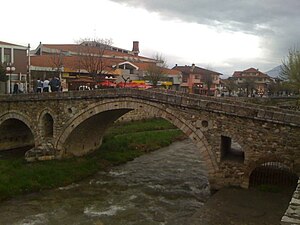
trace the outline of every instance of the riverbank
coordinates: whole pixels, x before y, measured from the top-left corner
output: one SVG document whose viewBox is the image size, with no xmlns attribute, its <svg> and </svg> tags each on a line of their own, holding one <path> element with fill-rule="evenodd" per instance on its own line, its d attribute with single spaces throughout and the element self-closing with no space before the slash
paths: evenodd
<svg viewBox="0 0 300 225">
<path fill-rule="evenodd" d="M 292 196 L 293 190 L 280 191 L 276 193 L 272 192 L 267 192 L 256 189 L 251 189 L 225 188 L 220 190 L 213 195 L 208 200 L 192 217 L 188 223 L 190 225 L 280 225 L 280 221 L 286 210 Z"/>
<path fill-rule="evenodd" d="M 0 152 L 0 201 L 20 195 L 63 186 L 73 183 L 88 177 L 102 170 L 106 170 L 111 167 L 132 160 L 141 155 L 169 145 L 174 141 L 183 137 L 183 133 L 167 121 L 162 119 L 154 119 L 150 120 L 130 122 L 126 123 L 117 123 L 107 131 L 100 149 L 89 155 L 81 157 L 63 160 L 57 160 L 29 163 L 25 161 L 23 155 L 16 152 L 12 154 Z"/>
</svg>

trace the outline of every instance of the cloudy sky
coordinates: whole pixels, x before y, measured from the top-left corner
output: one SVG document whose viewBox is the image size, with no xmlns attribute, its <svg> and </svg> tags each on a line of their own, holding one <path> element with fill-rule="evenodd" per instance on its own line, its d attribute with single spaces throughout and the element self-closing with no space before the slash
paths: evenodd
<svg viewBox="0 0 300 225">
<path fill-rule="evenodd" d="M 163 0 L 75 0 L 71 1 L 65 0 L 26 0 L 10 0 L 1 2 L 1 16 L 0 41 L 4 41 L 27 46 L 29 42 L 34 49 L 41 42 L 46 44 L 59 43 L 64 44 L 73 43 L 81 38 L 93 37 L 106 38 L 111 38 L 115 46 L 131 50 L 133 41 L 139 41 L 141 55 L 151 57 L 157 53 L 162 54 L 170 68 L 176 65 L 190 65 L 194 63 L 198 66 L 211 69 L 229 76 L 236 70 L 243 70 L 253 66 L 264 72 L 280 64 L 282 59 L 287 55 L 289 48 L 300 46 L 300 0 Z"/>
</svg>

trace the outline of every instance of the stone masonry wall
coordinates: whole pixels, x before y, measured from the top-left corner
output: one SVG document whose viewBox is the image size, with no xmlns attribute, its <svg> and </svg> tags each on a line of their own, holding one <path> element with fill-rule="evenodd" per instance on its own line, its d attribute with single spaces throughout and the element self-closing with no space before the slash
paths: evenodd
<svg viewBox="0 0 300 225">
<path fill-rule="evenodd" d="M 296 225 L 300 224 L 300 178 L 298 181 L 298 184 L 291 200 L 289 204 L 288 208 L 285 213 L 281 220 L 281 225 Z"/>
<path fill-rule="evenodd" d="M 0 124 L 8 118 L 12 117 L 24 122 L 32 132 L 36 146 L 43 143 L 41 119 L 46 113 L 50 114 L 54 122 L 53 143 L 64 147 L 64 143 L 57 143 L 61 140 L 65 141 L 73 130 L 72 126 L 77 126 L 101 113 L 106 112 L 109 121 L 113 121 L 114 112 L 123 109 L 130 110 L 134 109 L 130 118 L 141 118 L 144 111 L 148 115 L 155 115 L 169 120 L 190 137 L 199 148 L 201 154 L 205 156 L 205 160 L 212 161 L 210 173 L 215 181 L 220 187 L 230 185 L 247 187 L 250 174 L 254 168 L 265 162 L 275 161 L 284 163 L 296 173 L 300 174 L 300 157 L 299 153 L 300 139 L 300 113 L 270 107 L 266 107 L 231 101 L 227 99 L 202 97 L 193 95 L 147 91 L 131 90 L 121 90 L 57 93 L 11 96 L 5 98 L 0 96 Z M 221 159 L 221 136 L 226 136 L 237 142 L 245 153 L 244 162 L 238 162 Z M 93 129 L 86 126 L 86 132 Z M 107 123 L 101 129 L 101 133 L 105 127 Z M 68 133 L 64 132 L 68 127 Z"/>
</svg>

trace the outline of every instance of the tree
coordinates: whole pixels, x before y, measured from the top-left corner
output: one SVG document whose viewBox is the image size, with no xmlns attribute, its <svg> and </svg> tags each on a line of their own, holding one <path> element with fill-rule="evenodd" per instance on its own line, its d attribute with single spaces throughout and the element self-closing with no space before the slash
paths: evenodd
<svg viewBox="0 0 300 225">
<path fill-rule="evenodd" d="M 110 48 L 112 44 L 112 40 L 110 39 L 104 39 L 96 38 L 94 39 L 86 38 L 80 40 L 79 49 L 80 64 L 82 67 L 84 69 L 92 76 L 94 80 L 97 80 L 97 76 L 103 74 L 104 74 L 105 68 L 108 66 L 105 59 L 105 52 Z"/>
<path fill-rule="evenodd" d="M 4 82 L 8 80 L 8 77 L 6 75 L 6 70 L 4 65 L 0 63 L 0 82 Z"/>
<path fill-rule="evenodd" d="M 207 88 L 207 95 L 210 96 L 210 90 L 213 83 L 213 76 L 214 76 L 212 71 L 208 70 L 209 69 L 204 69 L 203 75 L 201 77 L 202 79 L 201 80 L 203 81 Z"/>
<path fill-rule="evenodd" d="M 289 50 L 289 53 L 285 60 L 282 61 L 282 63 L 280 77 L 282 79 L 292 88 L 296 89 L 298 92 L 300 89 L 300 51 L 295 48 Z"/>
<path fill-rule="evenodd" d="M 8 78 L 6 75 L 6 70 L 4 65 L 0 63 L 0 82 L 5 82 L 9 79 Z M 1 85 L 0 83 L 0 87 L 1 89 Z"/>
<path fill-rule="evenodd" d="M 240 87 L 247 90 L 246 91 L 247 97 L 248 97 L 250 93 L 252 97 L 253 91 L 254 89 L 255 91 L 256 86 L 255 81 L 253 79 L 249 78 L 245 78 L 242 83 L 239 84 Z"/>
<path fill-rule="evenodd" d="M 153 86 L 153 87 L 157 87 L 158 81 L 160 81 L 165 77 L 164 73 L 164 69 L 167 68 L 166 60 L 163 58 L 161 54 L 156 53 L 154 57 L 154 58 L 156 62 L 154 63 L 150 63 L 145 72 L 146 76 L 144 77 L 151 82 Z"/>
<path fill-rule="evenodd" d="M 52 62 L 50 62 L 53 66 L 53 68 L 55 71 L 56 76 L 60 78 L 61 80 L 61 75 L 62 69 L 64 65 L 64 55 L 62 51 L 57 50 L 54 54 L 51 55 L 50 60 Z"/>
<path fill-rule="evenodd" d="M 228 94 L 230 98 L 232 92 L 236 90 L 237 90 L 238 87 L 234 80 L 234 78 L 233 80 L 230 76 L 224 83 L 224 84 L 227 90 L 228 90 Z"/>
</svg>

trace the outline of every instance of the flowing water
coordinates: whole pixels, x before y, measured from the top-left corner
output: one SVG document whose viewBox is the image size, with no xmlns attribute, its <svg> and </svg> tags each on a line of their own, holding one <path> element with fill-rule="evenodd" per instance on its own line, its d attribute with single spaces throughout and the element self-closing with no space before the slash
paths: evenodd
<svg viewBox="0 0 300 225">
<path fill-rule="evenodd" d="M 181 225 L 188 224 L 189 219 L 203 204 L 208 198 L 210 193 L 204 165 L 195 145 L 189 139 L 174 143 L 170 146 L 140 157 L 123 165 L 113 168 L 106 172 L 100 172 L 91 178 L 78 183 L 56 189 L 19 197 L 15 199 L 0 203 L 0 225 L 7 225 L 89 225 L 150 225 L 163 224 Z"/>
</svg>

